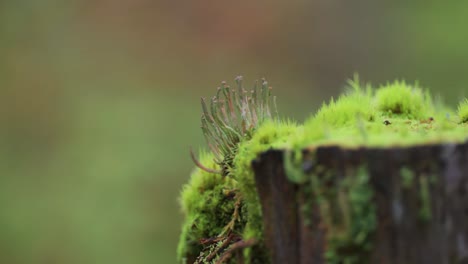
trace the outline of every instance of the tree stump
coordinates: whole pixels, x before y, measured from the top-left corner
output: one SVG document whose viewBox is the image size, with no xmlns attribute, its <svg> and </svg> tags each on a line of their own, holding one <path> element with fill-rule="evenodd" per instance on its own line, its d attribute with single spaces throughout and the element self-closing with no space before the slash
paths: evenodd
<svg viewBox="0 0 468 264">
<path fill-rule="evenodd" d="M 263 216 L 265 242 L 270 254 L 272 263 L 395 263 L 399 264 L 432 263 L 468 263 L 468 141 L 461 144 L 440 144 L 405 147 L 348 149 L 337 146 L 326 146 L 303 150 L 300 164 L 295 165 L 304 175 L 304 182 L 293 182 L 288 175 L 285 163 L 290 156 L 286 150 L 271 150 L 261 154 L 252 164 Z M 364 175 L 362 183 L 342 184 L 346 181 L 353 182 L 360 175 Z M 361 192 L 364 198 L 367 191 L 371 194 L 370 199 L 359 199 Z"/>
</svg>

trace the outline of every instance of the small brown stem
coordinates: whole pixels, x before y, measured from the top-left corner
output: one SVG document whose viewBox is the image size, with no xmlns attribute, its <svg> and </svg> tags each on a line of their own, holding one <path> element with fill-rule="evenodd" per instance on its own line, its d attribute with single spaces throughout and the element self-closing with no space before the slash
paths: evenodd
<svg viewBox="0 0 468 264">
<path fill-rule="evenodd" d="M 214 243 L 216 243 L 224 239 L 224 237 L 214 237 L 210 238 L 203 238 L 199 240 L 200 244 L 205 245 L 210 245 Z"/>
<path fill-rule="evenodd" d="M 193 150 L 191 146 L 190 148 L 190 153 L 192 160 L 198 168 L 199 168 L 209 173 L 220 174 L 222 174 L 222 171 L 208 168 L 199 162 L 195 156 L 195 153 L 194 155 Z"/>
<path fill-rule="evenodd" d="M 228 233 L 234 230 L 236 220 L 238 220 L 239 216 L 239 211 L 241 204 L 242 199 L 240 195 L 238 193 L 237 195 L 237 200 L 236 200 L 233 214 L 232 218 L 228 224 L 224 227 L 223 233 Z"/>
<path fill-rule="evenodd" d="M 231 245 L 221 256 L 217 261 L 216 264 L 220 264 L 224 263 L 231 258 L 233 253 L 239 250 L 250 247 L 256 244 L 258 242 L 254 239 L 250 239 L 245 241 L 243 240 L 239 241 Z"/>
<path fill-rule="evenodd" d="M 211 254 L 207 256 L 206 261 L 210 261 L 215 258 L 218 253 L 222 250 L 227 247 L 234 237 L 234 234 L 230 233 L 232 234 L 229 234 L 220 246 L 215 249 Z"/>
</svg>

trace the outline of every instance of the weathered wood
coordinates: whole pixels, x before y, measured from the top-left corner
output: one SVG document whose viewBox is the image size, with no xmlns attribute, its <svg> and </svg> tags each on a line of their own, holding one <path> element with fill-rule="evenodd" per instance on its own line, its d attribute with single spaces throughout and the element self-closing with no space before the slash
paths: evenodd
<svg viewBox="0 0 468 264">
<path fill-rule="evenodd" d="M 283 168 L 283 155 L 281 151 L 272 151 L 263 154 L 255 163 L 256 184 L 262 206 L 262 212 L 264 220 L 265 243 L 270 252 L 272 260 L 276 263 L 299 263 L 299 241 L 298 239 L 299 231 L 296 196 L 297 186 L 288 181 Z M 276 175 L 273 177 L 269 176 Z"/>
<path fill-rule="evenodd" d="M 321 147 L 312 151 L 304 151 L 303 167 L 311 167 L 309 177 L 324 177 L 323 168 L 327 171 L 331 189 L 347 177 L 353 177 L 357 168 L 364 167 L 369 176 L 369 185 L 374 194 L 372 202 L 376 207 L 377 226 L 371 237 L 372 248 L 369 252 L 354 248 L 342 254 L 357 254 L 368 263 L 396 263 L 401 264 L 412 263 L 468 263 L 468 142 L 461 144 L 449 144 L 408 147 L 345 149 L 335 146 Z M 272 150 L 262 154 L 253 164 L 257 188 L 262 206 L 263 218 L 266 244 L 271 253 L 272 263 L 325 263 L 324 253 L 328 247 L 326 238 L 330 227 L 326 227 L 317 203 L 309 203 L 316 198 L 306 191 L 309 187 L 304 184 L 294 184 L 288 180 L 283 164 L 284 152 Z M 403 169 L 410 170 L 414 176 L 409 183 L 404 181 Z M 304 205 L 313 205 L 308 211 L 303 211 Z M 426 190 L 430 194 L 425 201 L 423 196 Z M 313 169 L 322 167 L 322 171 Z"/>
</svg>

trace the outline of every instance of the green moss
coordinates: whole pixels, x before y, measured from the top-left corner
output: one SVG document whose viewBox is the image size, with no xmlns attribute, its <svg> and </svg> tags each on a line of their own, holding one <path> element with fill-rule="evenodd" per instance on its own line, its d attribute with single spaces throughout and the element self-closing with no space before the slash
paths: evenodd
<svg viewBox="0 0 468 264">
<path fill-rule="evenodd" d="M 431 95 L 427 93 L 426 94 L 419 88 L 410 86 L 403 82 L 395 82 L 385 86 L 377 90 L 375 97 L 376 109 L 384 114 L 391 116 L 402 116 L 411 119 L 417 119 L 426 118 L 431 114 L 430 111 L 432 107 Z"/>
<path fill-rule="evenodd" d="M 315 116 L 315 119 L 322 124 L 327 124 L 329 128 L 346 127 L 350 125 L 355 125 L 358 120 L 371 121 L 375 120 L 375 111 L 372 102 L 372 92 L 369 88 L 364 91 L 357 84 L 353 82 L 349 92 L 339 97 L 337 101 L 332 99 L 329 104 L 324 104 L 319 110 Z"/>
<path fill-rule="evenodd" d="M 353 147 L 366 146 L 370 147 L 405 146 L 443 142 L 460 142 L 465 140 L 468 130 L 467 125 L 460 125 L 449 117 L 454 116 L 453 111 L 442 105 L 437 107 L 432 101 L 429 93 L 419 88 L 413 87 L 401 82 L 396 82 L 373 91 L 368 88 L 364 90 L 358 87 L 355 83 L 351 93 L 346 94 L 331 102 L 323 105 L 317 113 L 306 121 L 302 129 L 297 132 L 291 140 L 291 146 L 295 149 L 335 144 L 345 147 Z M 463 121 L 463 113 L 468 112 L 468 104 L 461 103 L 459 107 L 459 116 Z"/>
<path fill-rule="evenodd" d="M 251 239 L 258 241 L 257 246 L 245 250 L 245 255 L 248 263 L 265 263 L 267 256 L 263 244 L 263 228 L 260 204 L 258 200 L 251 163 L 257 154 L 272 148 L 281 148 L 288 145 L 288 140 L 298 127 L 293 123 L 276 120 L 266 121 L 250 138 L 240 142 L 237 148 L 237 154 L 233 161 L 233 167 L 229 169 L 228 177 L 218 174 L 210 173 L 197 168 L 192 174 L 189 183 L 184 186 L 181 196 L 181 206 L 185 217 L 178 249 L 178 257 L 180 262 L 186 256 L 197 256 L 204 250 L 200 243 L 200 239 L 212 238 L 221 236 L 225 227 L 233 217 L 235 199 L 225 194 L 232 190 L 242 197 L 241 220 L 236 230 L 244 240 Z M 218 166 L 211 155 L 202 154 L 201 163 L 212 169 L 217 169 Z M 251 251 L 256 249 L 255 253 Z"/>
<path fill-rule="evenodd" d="M 307 176 L 304 172 L 302 166 L 303 159 L 301 151 L 297 150 L 297 151 L 286 150 L 285 152 L 283 164 L 287 176 L 289 180 L 295 183 L 299 184 L 303 183 L 307 180 Z"/>
<path fill-rule="evenodd" d="M 286 150 L 284 164 L 289 180 L 299 184 L 309 184 L 310 188 L 305 195 L 315 204 L 305 203 L 302 209 L 306 215 L 311 215 L 313 205 L 318 205 L 328 229 L 326 258 L 329 263 L 365 263 L 372 246 L 371 237 L 376 225 L 376 210 L 372 200 L 373 194 L 368 182 L 369 176 L 365 167 L 359 168 L 340 180 L 335 179 L 336 173 L 328 168 L 316 166 L 312 175 L 304 174 L 302 164 L 302 150 L 308 148 L 312 155 L 315 148 L 330 145 L 338 145 L 345 148 L 407 146 L 447 142 L 458 143 L 466 140 L 468 136 L 468 100 L 461 101 L 457 113 L 440 103 L 434 103 L 429 93 L 423 89 L 400 82 L 394 82 L 374 90 L 368 85 L 362 88 L 357 79 L 349 83 L 350 89 L 337 99 L 325 104 L 302 125 L 270 118 L 270 96 L 266 81 L 262 81 L 261 93 L 252 92 L 252 99 L 244 90 L 238 100 L 228 86 L 223 86 L 218 93 L 225 93 L 225 101 L 220 97 L 213 101 L 214 107 L 212 111 L 204 110 L 204 131 L 213 154 L 203 154 L 200 163 L 214 171 L 219 170 L 222 174 L 210 173 L 201 169 L 194 170 L 189 183 L 184 186 L 181 196 L 182 209 L 185 215 L 178 251 L 179 262 L 186 257 L 206 256 L 218 249 L 220 242 L 207 246 L 199 242 L 204 239 L 223 238 L 229 232 L 234 233 L 244 240 L 254 239 L 258 244 L 243 251 L 247 263 L 267 263 L 268 259 L 263 242 L 263 228 L 260 204 L 256 190 L 251 163 L 259 154 L 271 148 Z M 419 215 L 422 220 L 430 220 L 431 215 L 430 194 L 430 184 L 437 184 L 434 179 L 421 176 L 416 177 L 411 170 L 403 167 L 400 171 L 403 188 L 409 188 L 419 183 L 420 210 Z M 231 97 L 239 108 L 226 115 Z M 219 258 L 219 253 L 211 261 Z"/>
<path fill-rule="evenodd" d="M 415 176 L 414 175 L 413 171 L 406 167 L 402 167 L 400 170 L 400 173 L 402 181 L 402 186 L 405 188 L 409 188 L 413 185 Z"/>
<path fill-rule="evenodd" d="M 460 120 L 461 123 L 468 123 L 468 99 L 465 99 L 459 104 L 458 109 L 458 116 Z"/>
<path fill-rule="evenodd" d="M 230 221 L 234 212 L 235 201 L 230 193 L 237 188 L 237 184 L 235 180 L 231 178 L 207 172 L 197 168 L 192 173 L 189 183 L 184 186 L 181 195 L 180 201 L 183 212 L 186 218 L 183 225 L 177 253 L 179 261 L 188 256 L 198 256 L 203 247 L 200 243 L 200 239 L 207 239 L 217 237 L 223 234 L 223 230 Z M 212 155 L 202 154 L 201 162 L 212 168 L 217 168 Z"/>
</svg>

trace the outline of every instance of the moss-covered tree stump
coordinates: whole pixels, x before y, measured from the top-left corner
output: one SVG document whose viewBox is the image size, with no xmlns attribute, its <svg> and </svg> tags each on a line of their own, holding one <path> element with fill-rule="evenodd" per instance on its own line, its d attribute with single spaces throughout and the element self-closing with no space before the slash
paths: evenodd
<svg viewBox="0 0 468 264">
<path fill-rule="evenodd" d="M 272 263 L 349 263 L 468 263 L 468 142 L 459 144 L 443 144 L 408 147 L 347 149 L 336 146 L 320 147 L 314 150 L 305 149 L 300 167 L 307 176 L 301 184 L 290 182 L 284 164 L 288 156 L 284 150 L 266 151 L 253 163 L 256 183 L 262 207 L 265 239 L 267 247 L 271 253 Z"/>
<path fill-rule="evenodd" d="M 181 195 L 181 204 L 185 217 L 178 249 L 178 260 L 183 263 L 304 263 L 361 264 L 468 263 L 468 100 L 463 99 L 455 111 L 433 99 L 428 91 L 402 82 L 395 82 L 376 89 L 359 84 L 358 80 L 350 82 L 348 92 L 324 105 L 303 124 L 280 120 L 275 114 L 275 100 L 270 95 L 271 89 L 265 80 L 250 92 L 242 87 L 242 77 L 237 77 L 238 89 L 232 89 L 223 82 L 209 106 L 202 100 L 202 129 L 211 152 L 201 152 L 200 160 L 192 153 L 193 162 L 197 165 Z"/>
</svg>

